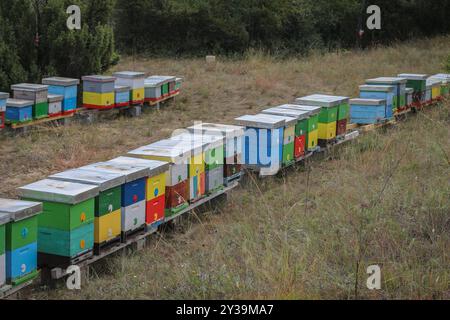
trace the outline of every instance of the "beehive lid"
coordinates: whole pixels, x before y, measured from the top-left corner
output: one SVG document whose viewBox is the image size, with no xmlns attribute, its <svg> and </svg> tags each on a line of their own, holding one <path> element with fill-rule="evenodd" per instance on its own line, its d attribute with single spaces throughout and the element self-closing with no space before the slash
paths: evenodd
<svg viewBox="0 0 450 320">
<path fill-rule="evenodd" d="M 84 81 L 93 82 L 104 83 L 113 82 L 117 79 L 116 78 L 111 76 L 97 75 L 91 75 L 89 76 L 83 76 L 82 79 Z"/>
<path fill-rule="evenodd" d="M 371 84 L 405 84 L 407 83 L 407 79 L 403 77 L 377 77 L 379 78 L 375 78 L 366 80 L 366 83 Z"/>
<path fill-rule="evenodd" d="M 218 147 L 223 146 L 224 142 L 224 137 L 220 135 L 208 135 L 204 133 L 194 133 L 188 132 L 190 133 L 185 133 L 171 137 L 171 140 L 184 141 L 192 146 L 196 143 L 203 146 L 204 151 L 217 148 Z"/>
<path fill-rule="evenodd" d="M 365 99 L 358 98 L 354 99 L 351 99 L 350 102 L 351 105 L 362 105 L 373 106 L 377 106 L 381 105 L 386 104 L 386 100 L 380 99 Z"/>
<path fill-rule="evenodd" d="M 127 71 L 123 71 L 119 72 L 116 72 L 112 75 L 118 78 L 135 79 L 140 79 L 145 78 L 145 73 L 141 72 Z"/>
<path fill-rule="evenodd" d="M 4 100 L 9 98 L 9 93 L 1 92 L 0 93 L 0 100 Z"/>
<path fill-rule="evenodd" d="M 317 94 L 299 98 L 296 99 L 296 103 L 307 105 L 319 106 L 327 108 L 334 107 L 340 105 L 340 104 L 348 102 L 349 98 L 348 97 L 336 96 Z"/>
<path fill-rule="evenodd" d="M 394 86 L 380 85 L 362 85 L 359 87 L 360 91 L 367 91 L 384 92 L 392 92 L 396 89 Z"/>
<path fill-rule="evenodd" d="M 68 78 L 62 77 L 50 77 L 42 80 L 42 83 L 46 85 L 64 86 L 65 87 L 78 85 L 80 83 L 79 79 Z"/>
<path fill-rule="evenodd" d="M 273 115 L 258 114 L 256 115 L 247 115 L 234 119 L 239 123 L 237 124 L 243 125 L 248 127 L 252 127 L 266 129 L 275 129 L 280 128 L 286 125 L 286 119 L 287 118 Z"/>
<path fill-rule="evenodd" d="M 17 99 L 13 99 L 9 98 L 11 99 L 7 99 L 6 105 L 10 107 L 14 107 L 19 108 L 28 107 L 34 105 L 34 101 L 28 100 Z"/>
<path fill-rule="evenodd" d="M 87 184 L 94 185 L 99 187 L 99 191 L 102 192 L 121 185 L 125 183 L 125 175 L 120 173 L 108 172 L 104 172 L 92 170 L 74 169 L 55 174 L 49 177 L 49 179 L 56 180 Z"/>
<path fill-rule="evenodd" d="M 169 146 L 171 143 L 177 148 L 179 148 L 189 153 L 190 156 L 194 156 L 207 150 L 208 150 L 208 143 L 204 141 L 200 138 L 191 139 L 187 138 L 187 140 L 180 140 L 179 138 L 175 138 L 175 139 L 172 137 L 167 140 L 162 142 L 163 143 L 169 142 Z M 186 143 L 186 142 L 190 142 L 191 143 Z"/>
<path fill-rule="evenodd" d="M 59 181 L 50 179 L 45 179 L 17 189 L 22 197 L 45 201 L 69 204 L 77 204 L 95 197 L 99 194 L 99 189 L 97 186 L 64 181 Z"/>
<path fill-rule="evenodd" d="M 176 77 L 174 76 L 166 76 L 156 75 L 152 77 L 158 78 L 166 83 L 176 81 Z"/>
<path fill-rule="evenodd" d="M 81 169 L 95 171 L 100 173 L 101 172 L 121 174 L 121 175 L 125 176 L 125 181 L 126 183 L 134 181 L 149 176 L 149 168 L 141 165 L 125 164 L 116 163 L 118 162 L 107 161 L 107 162 L 94 163 L 90 165 L 82 167 Z"/>
<path fill-rule="evenodd" d="M 48 86 L 46 85 L 38 84 L 22 83 L 20 84 L 16 84 L 11 86 L 11 89 L 14 90 L 21 90 L 35 92 L 48 91 Z"/>
<path fill-rule="evenodd" d="M 48 101 L 51 102 L 59 102 L 64 100 L 64 96 L 60 95 L 58 95 L 48 94 Z"/>
<path fill-rule="evenodd" d="M 406 88 L 405 91 L 406 93 L 410 94 L 414 92 L 414 89 L 412 88 Z"/>
<path fill-rule="evenodd" d="M 450 81 L 450 74 L 446 74 L 440 73 L 442 74 L 436 74 L 431 76 L 430 78 L 433 79 L 440 79 Z"/>
<path fill-rule="evenodd" d="M 159 78 L 149 77 L 150 78 L 146 78 L 144 83 L 145 87 L 149 88 L 152 87 L 156 87 L 161 86 L 166 82 Z"/>
<path fill-rule="evenodd" d="M 426 82 L 427 85 L 436 86 L 440 86 L 442 84 L 443 80 L 437 79 L 428 78 Z"/>
<path fill-rule="evenodd" d="M 168 162 L 152 160 L 137 159 L 137 158 L 123 156 L 111 160 L 108 162 L 116 163 L 122 165 L 133 165 L 140 166 L 148 168 L 149 172 L 149 176 L 155 176 L 163 173 L 169 170 L 170 165 Z"/>
<path fill-rule="evenodd" d="M 188 128 L 189 132 L 202 132 L 206 134 L 213 135 L 221 135 L 227 139 L 231 139 L 244 136 L 245 132 L 245 128 L 241 126 L 229 125 L 210 123 L 200 123 L 202 124 L 195 125 Z"/>
<path fill-rule="evenodd" d="M 131 87 L 129 86 L 127 86 L 115 85 L 114 91 L 117 92 L 124 92 L 131 91 Z"/>
<path fill-rule="evenodd" d="M 294 104 L 286 104 L 282 106 L 279 107 L 285 109 L 299 110 L 308 112 L 308 116 L 311 117 L 320 113 L 321 111 L 321 107 L 317 106 L 302 105 Z"/>
<path fill-rule="evenodd" d="M 128 156 L 135 157 L 155 157 L 162 158 L 166 159 L 172 163 L 176 163 L 176 164 L 180 163 L 187 162 L 190 156 L 190 151 L 181 149 L 179 147 L 167 145 L 159 144 L 154 143 L 150 145 L 139 148 L 128 153 Z"/>
<path fill-rule="evenodd" d="M 402 73 L 404 74 L 399 74 L 398 77 L 407 78 L 405 79 L 412 80 L 426 80 L 428 77 L 428 75 L 424 74 L 414 74 Z"/>
<path fill-rule="evenodd" d="M 178 77 L 174 80 L 177 82 L 182 82 L 185 80 L 183 78 L 179 77 Z"/>
<path fill-rule="evenodd" d="M 294 118 L 298 120 L 302 120 L 310 118 L 309 117 L 309 112 L 307 111 L 298 110 L 294 109 L 283 108 L 283 106 L 279 106 L 279 107 L 270 108 L 263 111 L 262 113 L 265 114 L 277 115 L 281 116 L 285 116 Z"/>
<path fill-rule="evenodd" d="M 18 200 L 6 199 L 0 199 L 0 225 L 5 224 L 11 221 L 19 221 L 33 216 L 42 212 L 43 211 L 43 207 L 42 203 Z"/>
</svg>

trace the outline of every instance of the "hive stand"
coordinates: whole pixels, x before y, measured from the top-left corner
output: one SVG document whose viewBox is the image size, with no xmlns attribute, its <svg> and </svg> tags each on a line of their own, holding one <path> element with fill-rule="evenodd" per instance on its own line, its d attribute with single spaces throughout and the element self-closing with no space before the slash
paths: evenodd
<svg viewBox="0 0 450 320">
<path fill-rule="evenodd" d="M 127 249 L 134 251 L 140 251 L 146 247 L 147 240 L 158 232 L 158 228 L 151 227 L 134 234 L 132 236 L 128 237 L 126 243 L 120 243 L 105 250 L 98 256 L 93 256 L 76 264 L 82 271 L 82 280 L 83 278 L 83 272 L 85 276 L 89 274 L 89 266 L 97 262 L 122 250 L 124 255 Z M 218 207 L 226 198 L 228 193 L 239 185 L 237 182 L 207 197 L 205 197 L 176 214 L 165 219 L 164 224 L 158 227 L 161 229 L 167 226 L 172 227 L 178 225 L 184 216 L 196 210 L 196 212 L 206 208 Z M 58 281 L 68 276 L 67 269 L 59 268 L 43 268 L 41 271 L 41 283 L 52 287 L 56 287 Z"/>
<path fill-rule="evenodd" d="M 104 110 L 96 109 L 78 108 L 76 112 L 76 118 L 80 120 L 83 123 L 88 124 L 92 124 L 100 120 L 109 120 L 117 117 L 121 115 L 132 117 L 140 117 L 142 114 L 142 106 L 140 105 L 131 106 L 132 105 L 124 107 L 107 109 Z"/>
<path fill-rule="evenodd" d="M 10 285 L 6 285 L 0 288 L 0 300 L 9 298 L 10 299 L 16 299 L 20 298 L 20 291 L 27 287 L 31 286 L 34 283 L 35 279 L 32 280 L 28 281 L 27 281 L 17 286 L 13 287 Z"/>
<path fill-rule="evenodd" d="M 161 107 L 176 100 L 176 97 L 180 94 L 179 92 L 174 94 L 160 100 L 156 102 L 147 102 L 148 106 L 152 106 L 151 107 L 155 106 L 157 110 L 160 110 Z"/>
<path fill-rule="evenodd" d="M 18 134 L 24 134 L 30 131 L 35 126 L 47 124 L 53 124 L 57 126 L 62 125 L 67 125 L 73 118 L 74 114 L 65 115 L 45 118 L 37 120 L 30 121 L 25 123 L 20 123 L 16 124 L 6 123 L 5 130 L 11 133 Z"/>
</svg>

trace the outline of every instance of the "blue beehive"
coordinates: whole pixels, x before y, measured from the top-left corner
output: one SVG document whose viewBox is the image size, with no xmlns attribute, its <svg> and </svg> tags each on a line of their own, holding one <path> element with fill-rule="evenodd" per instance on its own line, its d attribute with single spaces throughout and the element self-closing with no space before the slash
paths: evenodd
<svg viewBox="0 0 450 320">
<path fill-rule="evenodd" d="M 33 119 L 33 109 L 34 101 L 29 100 L 11 99 L 7 99 L 6 106 L 6 121 L 13 123 L 18 123 L 30 121 Z"/>
<path fill-rule="evenodd" d="M 360 88 L 360 98 L 367 99 L 377 99 L 386 100 L 386 118 L 392 119 L 394 115 L 394 101 L 396 94 L 396 86 L 376 85 L 363 85 L 358 88 Z"/>
<path fill-rule="evenodd" d="M 286 118 L 282 117 L 262 114 L 256 115 L 246 115 L 235 119 L 238 124 L 246 127 L 246 131 L 244 139 L 244 162 L 248 167 L 259 168 L 270 168 L 277 172 L 280 169 L 282 162 L 283 143 L 284 133 L 284 127 L 286 123 Z"/>
<path fill-rule="evenodd" d="M 62 104 L 62 113 L 65 114 L 73 112 L 77 107 L 77 100 L 79 80 L 70 78 L 58 77 L 52 77 L 41 80 L 43 84 L 48 85 L 48 93 L 55 95 L 62 95 L 64 98 Z"/>
<path fill-rule="evenodd" d="M 0 128 L 1 130 L 4 126 L 5 117 L 6 107 L 6 102 L 9 97 L 9 95 L 8 93 L 0 92 Z"/>
<path fill-rule="evenodd" d="M 130 95 L 131 87 L 127 86 L 116 85 L 115 88 L 115 106 L 117 107 L 128 106 L 130 103 Z"/>
<path fill-rule="evenodd" d="M 378 99 L 363 99 L 360 98 L 356 99 L 350 99 L 350 113 L 351 123 L 362 124 L 373 124 L 377 123 L 386 119 L 386 100 Z"/>
</svg>

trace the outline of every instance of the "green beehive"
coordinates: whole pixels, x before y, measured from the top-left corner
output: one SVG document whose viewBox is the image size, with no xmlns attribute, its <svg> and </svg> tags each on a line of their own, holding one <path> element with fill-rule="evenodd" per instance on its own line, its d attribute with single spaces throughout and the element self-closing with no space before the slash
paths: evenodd
<svg viewBox="0 0 450 320">
<path fill-rule="evenodd" d="M 339 121 L 341 120 L 345 120 L 349 118 L 350 108 L 348 101 L 347 103 L 341 103 L 338 108 L 338 116 L 337 120 Z"/>
<path fill-rule="evenodd" d="M 33 111 L 33 119 L 39 119 L 48 117 L 48 85 L 33 84 L 23 83 L 21 84 L 12 85 L 11 88 L 13 91 L 13 95 L 15 99 L 29 100 L 34 102 Z"/>
<path fill-rule="evenodd" d="M 334 122 L 338 120 L 338 114 L 341 107 L 341 111 L 340 113 L 343 118 L 348 117 L 349 106 L 348 105 L 349 98 L 347 97 L 336 96 L 316 94 L 296 99 L 295 103 L 302 105 L 316 106 L 320 106 L 322 108 L 319 117 L 319 123 L 323 123 L 326 124 Z"/>
<path fill-rule="evenodd" d="M 425 92 L 426 88 L 426 81 L 428 77 L 428 75 L 424 74 L 400 74 L 397 76 L 403 78 L 407 79 L 407 87 L 413 88 L 415 92 L 419 93 L 420 92 Z"/>
</svg>

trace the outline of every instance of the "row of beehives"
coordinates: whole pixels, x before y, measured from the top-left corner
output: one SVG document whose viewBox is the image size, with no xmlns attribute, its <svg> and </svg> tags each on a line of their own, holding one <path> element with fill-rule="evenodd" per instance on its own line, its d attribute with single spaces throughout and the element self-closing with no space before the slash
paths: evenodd
<svg viewBox="0 0 450 320">
<path fill-rule="evenodd" d="M 420 108 L 433 102 L 438 101 L 449 94 L 450 82 L 450 75 L 446 74 L 437 74 L 430 77 L 424 74 L 400 74 L 396 77 L 384 77 L 367 80 L 365 85 L 360 86 L 360 98 L 351 100 L 351 113 L 350 115 L 352 123 L 363 124 L 372 124 L 391 119 L 397 114 L 412 108 Z"/>
<path fill-rule="evenodd" d="M 170 76 L 153 76 L 146 78 L 144 73 L 124 71 L 126 72 L 117 72 L 112 76 L 100 76 L 96 75 L 83 77 L 83 90 L 82 105 L 87 108 L 96 109 L 107 109 L 123 107 L 133 105 L 141 105 L 145 102 L 153 104 L 176 95 L 180 92 L 182 79 Z M 12 85 L 13 99 L 9 99 L 9 93 L 0 93 L 0 128 L 4 127 L 4 122 L 15 124 L 25 123 L 35 120 L 73 114 L 77 108 L 78 86 L 80 82 L 76 79 L 57 77 L 43 79 L 42 84 L 31 84 L 27 83 Z"/>
<path fill-rule="evenodd" d="M 323 95 L 312 95 L 296 99 L 294 103 L 267 109 L 256 115 L 245 115 L 236 119 L 238 126 L 215 124 L 198 124 L 172 137 L 129 152 L 127 156 L 52 175 L 47 179 L 19 188 L 22 200 L 28 201 L 0 200 L 0 218 L 6 226 L 6 249 L 0 252 L 0 261 L 9 283 L 18 284 L 34 276 L 37 267 L 61 267 L 93 254 L 100 254 L 111 245 L 126 241 L 129 235 L 146 228 L 155 228 L 183 210 L 208 195 L 212 195 L 240 178 L 242 166 L 272 174 L 326 145 L 345 135 L 355 102 L 346 97 Z M 384 78 L 367 81 L 381 87 Z M 442 91 L 436 97 L 448 94 L 448 88 L 441 87 Z M 436 75 L 437 79 L 450 77 L 450 75 Z M 361 96 L 369 88 L 362 87 Z M 388 109 L 384 103 L 384 113 Z M 403 101 L 396 104 L 401 107 Z"/>
<path fill-rule="evenodd" d="M 65 267 L 95 255 L 101 255 L 112 246 L 127 242 L 129 237 L 147 230 L 153 230 L 205 197 L 214 197 L 227 187 L 235 184 L 241 177 L 241 166 L 240 161 L 244 131 L 243 127 L 212 124 L 190 127 L 186 132 L 132 151 L 126 156 L 55 174 L 44 180 L 19 188 L 20 200 L 0 200 L 0 248 L 5 248 L 0 255 L 0 284 L 4 283 L 5 274 L 8 284 L 17 285 L 34 277 L 38 267 L 44 268 Z M 194 134 L 195 129 L 201 129 L 209 134 Z"/>
</svg>

